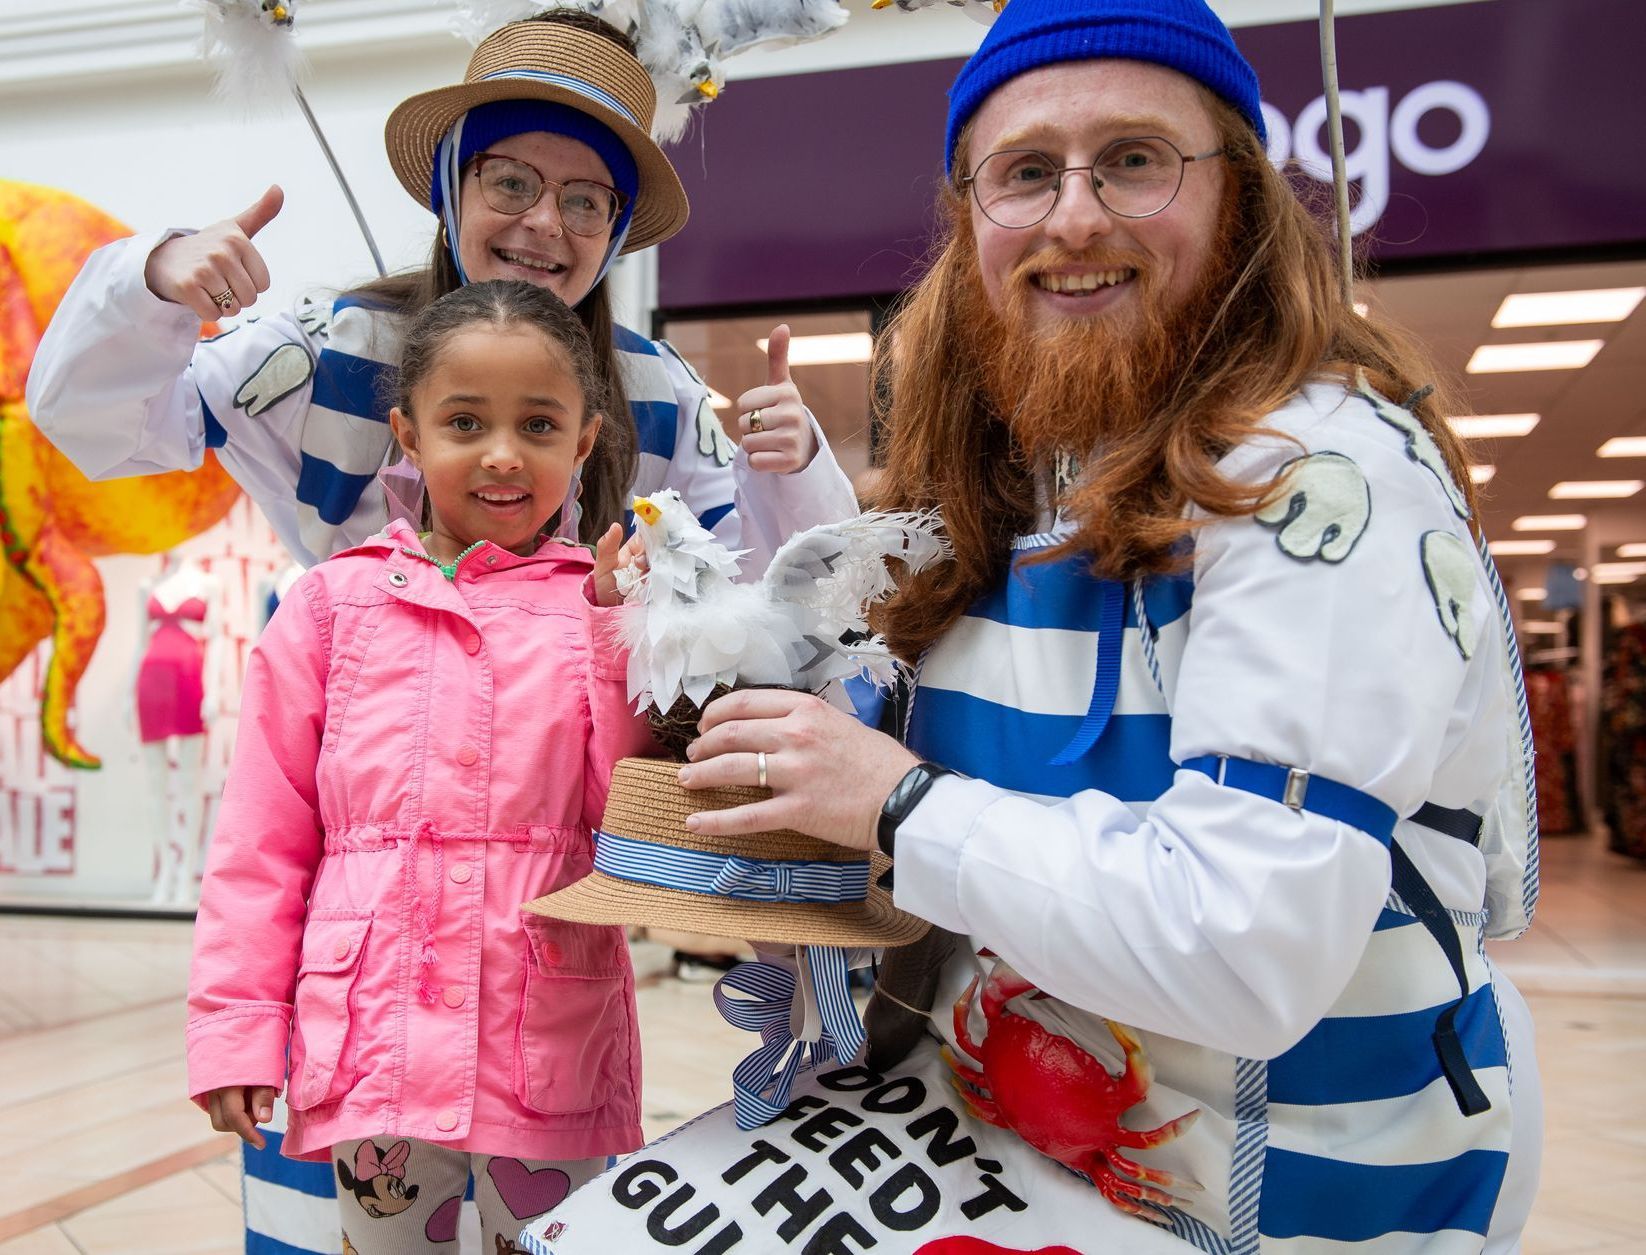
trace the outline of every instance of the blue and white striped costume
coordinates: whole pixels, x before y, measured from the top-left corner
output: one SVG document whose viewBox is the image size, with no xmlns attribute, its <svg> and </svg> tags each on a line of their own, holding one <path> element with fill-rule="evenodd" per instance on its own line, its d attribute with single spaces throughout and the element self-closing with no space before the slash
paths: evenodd
<svg viewBox="0 0 1646 1255">
<path fill-rule="evenodd" d="M 349 297 L 301 305 L 245 324 L 213 341 L 197 344 L 198 320 L 188 308 L 156 299 L 142 281 L 147 255 L 173 232 L 157 232 L 113 243 L 91 255 L 50 324 L 31 368 L 28 398 L 35 424 L 90 478 L 101 479 L 198 467 L 208 446 L 258 505 L 295 558 L 307 565 L 366 539 L 386 522 L 386 507 L 372 480 L 386 460 L 391 440 L 386 414 L 393 398 L 382 382 L 399 355 L 398 321 Z M 856 513 L 855 496 L 824 442 L 809 467 L 784 476 L 755 474 L 721 431 L 702 380 L 668 346 L 616 327 L 614 338 L 640 441 L 635 493 L 676 487 L 703 522 L 731 547 L 752 550 L 744 567 L 757 573 L 791 532 Z"/>
<path fill-rule="evenodd" d="M 173 232 L 157 232 L 110 244 L 92 255 L 68 292 L 36 354 L 28 399 L 37 425 L 87 476 L 96 479 L 196 468 L 209 447 L 257 504 L 296 559 L 308 566 L 379 531 L 388 518 L 382 493 L 373 482 L 391 446 L 385 378 L 399 354 L 396 320 L 347 297 L 261 318 L 207 343 L 197 342 L 199 321 L 188 308 L 159 301 L 143 283 L 147 255 Z M 639 438 L 636 495 L 673 487 L 726 545 L 749 550 L 744 571 L 759 573 L 790 533 L 858 513 L 852 489 L 821 436 L 812 464 L 787 476 L 753 473 L 721 429 L 701 379 L 667 346 L 618 326 L 614 338 Z M 338 1250 L 335 1176 L 331 1164 L 286 1160 L 279 1153 L 285 1111 L 279 1105 L 265 1151 L 244 1149 L 247 1255 L 334 1255 Z"/>
<path fill-rule="evenodd" d="M 1207 1253 L 1510 1251 L 1530 1200 L 1538 1090 L 1522 1002 L 1484 959 L 1483 938 L 1515 935 L 1527 924 L 1536 895 L 1535 818 L 1517 709 L 1523 695 L 1501 593 L 1469 534 L 1459 498 L 1403 413 L 1377 398 L 1312 385 L 1266 423 L 1295 440 L 1256 439 L 1225 458 L 1224 472 L 1258 483 L 1300 458 L 1292 499 L 1258 518 L 1213 521 L 1196 532 L 1192 571 L 1108 591 L 1080 559 L 1034 563 L 1061 529 L 1019 540 L 1010 573 L 927 653 L 909 714 L 910 748 L 974 779 L 941 778 L 898 830 L 896 903 L 996 953 L 1052 997 L 1012 1005 L 1080 1043 L 1118 1072 L 1119 1056 L 1099 1014 L 1137 1027 L 1157 1073 L 1146 1101 L 1126 1116 L 1128 1128 L 1153 1128 L 1198 1107 L 1202 1116 L 1181 1138 L 1137 1154 L 1144 1163 L 1205 1187 L 1166 1218 L 1178 1236 Z M 1207 754 L 1281 765 L 1351 786 L 1407 817 L 1427 802 L 1487 816 L 1479 847 L 1400 819 L 1393 836 L 1443 903 L 1461 941 L 1470 992 L 1455 1020 L 1467 1059 L 1491 1109 L 1463 1117 L 1430 1043 L 1438 1012 L 1460 996 L 1443 950 L 1392 890 L 1389 846 L 1357 827 L 1222 783 L 1183 764 Z M 946 971 L 932 1021 L 951 1043 L 950 1008 L 981 961 L 966 954 Z M 1117 665 L 1102 662 L 1104 605 L 1121 628 Z M 1110 710 L 1103 671 L 1119 675 Z"/>
</svg>

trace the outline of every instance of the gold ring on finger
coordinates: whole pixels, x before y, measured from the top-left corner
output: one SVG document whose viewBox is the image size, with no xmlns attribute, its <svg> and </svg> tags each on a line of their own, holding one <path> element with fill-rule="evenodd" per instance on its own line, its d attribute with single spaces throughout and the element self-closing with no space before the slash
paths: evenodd
<svg viewBox="0 0 1646 1255">
<path fill-rule="evenodd" d="M 210 299 L 225 313 L 231 310 L 237 299 L 232 289 L 225 289 L 222 293 L 211 296 Z"/>
<path fill-rule="evenodd" d="M 757 777 L 757 787 L 768 788 L 768 773 L 767 754 L 763 751 L 756 753 Z"/>
<path fill-rule="evenodd" d="M 760 432 L 764 430 L 764 425 L 761 416 L 761 409 L 757 408 L 751 412 L 749 420 L 750 432 Z"/>
</svg>

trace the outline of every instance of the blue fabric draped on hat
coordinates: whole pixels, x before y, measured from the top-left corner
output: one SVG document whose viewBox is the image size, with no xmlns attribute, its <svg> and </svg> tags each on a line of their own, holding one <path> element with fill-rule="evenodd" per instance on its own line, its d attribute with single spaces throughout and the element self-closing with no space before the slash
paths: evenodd
<svg viewBox="0 0 1646 1255">
<path fill-rule="evenodd" d="M 470 158 L 500 141 L 522 133 L 543 132 L 564 136 L 585 144 L 601 158 L 610 173 L 613 185 L 623 197 L 623 207 L 612 227 L 611 240 L 599 274 L 604 276 L 628 232 L 640 180 L 635 160 L 618 136 L 601 122 L 568 105 L 536 100 L 503 100 L 480 105 L 465 113 L 442 141 L 434 163 L 431 182 L 431 209 L 446 222 L 450 252 L 464 282 L 469 281 L 457 252 L 458 229 L 457 207 L 447 195 L 447 184 L 455 187 L 456 177 Z"/>
<path fill-rule="evenodd" d="M 1073 61 L 1107 58 L 1147 61 L 1174 69 L 1203 85 L 1234 107 L 1266 142 L 1257 74 L 1237 49 L 1226 27 L 1202 0 L 1011 0 L 951 86 L 944 167 L 952 175 L 955 149 L 961 130 L 991 93 L 1011 79 L 1043 66 Z"/>
</svg>

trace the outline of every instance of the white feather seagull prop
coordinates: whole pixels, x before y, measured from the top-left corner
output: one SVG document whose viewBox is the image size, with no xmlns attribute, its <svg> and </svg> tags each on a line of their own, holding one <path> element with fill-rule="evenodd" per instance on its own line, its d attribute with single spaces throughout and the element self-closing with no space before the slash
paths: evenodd
<svg viewBox="0 0 1646 1255">
<path fill-rule="evenodd" d="M 628 568 L 619 579 L 625 600 L 619 633 L 630 652 L 627 690 L 637 709 L 649 704 L 665 714 L 682 696 L 699 708 L 717 686 L 773 685 L 817 692 L 829 681 L 866 671 L 877 683 L 890 683 L 897 665 L 882 639 L 867 632 L 867 609 L 897 586 L 887 559 L 899 559 L 912 574 L 950 553 L 936 513 L 871 513 L 799 532 L 778 549 L 761 581 L 737 584 L 738 557 L 701 526 L 675 490 L 665 490 L 633 502 L 636 525 L 650 566 L 643 574 Z"/>
<path fill-rule="evenodd" d="M 205 21 L 203 51 L 216 70 L 214 89 L 219 98 L 250 113 L 280 106 L 291 95 L 306 66 L 293 34 L 299 0 L 186 0 L 182 6 L 201 13 Z"/>
<path fill-rule="evenodd" d="M 652 127 L 653 137 L 663 144 L 678 138 L 685 130 L 693 108 L 714 99 L 725 85 L 724 59 L 760 45 L 779 47 L 824 36 L 848 21 L 849 13 L 837 0 L 570 0 L 564 7 L 579 9 L 600 18 L 634 40 L 638 58 L 654 81 L 658 104 Z M 475 45 L 503 24 L 530 16 L 544 7 L 538 0 L 458 0 L 454 25 L 461 35 Z"/>
</svg>

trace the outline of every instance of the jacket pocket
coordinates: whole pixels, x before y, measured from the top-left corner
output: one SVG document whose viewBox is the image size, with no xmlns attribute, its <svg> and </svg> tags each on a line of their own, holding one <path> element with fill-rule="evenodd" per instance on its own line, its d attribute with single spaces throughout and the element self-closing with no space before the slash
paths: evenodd
<svg viewBox="0 0 1646 1255">
<path fill-rule="evenodd" d="M 629 964 L 623 929 L 619 926 L 580 924 L 521 913 L 527 954 L 516 1036 L 514 1087 L 517 1099 L 528 1109 L 543 1114 L 568 1114 L 597 1109 L 628 1088 L 632 1025 Z"/>
<path fill-rule="evenodd" d="M 370 913 L 327 918 L 310 918 L 305 928 L 302 956 L 296 986 L 287 1101 L 293 1110 L 304 1110 L 340 1099 L 356 1082 L 355 1044 L 351 1039 L 353 997 L 372 921 Z"/>
</svg>

